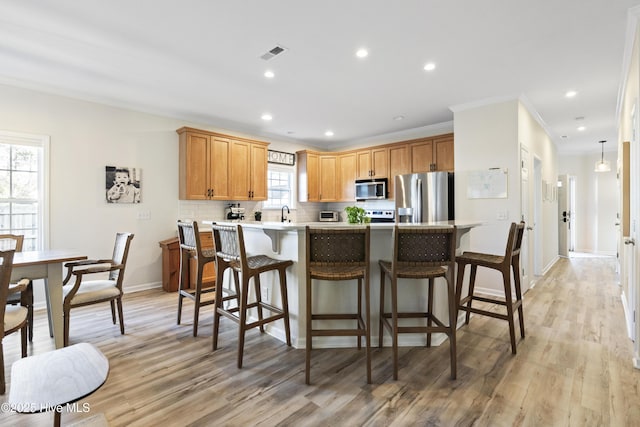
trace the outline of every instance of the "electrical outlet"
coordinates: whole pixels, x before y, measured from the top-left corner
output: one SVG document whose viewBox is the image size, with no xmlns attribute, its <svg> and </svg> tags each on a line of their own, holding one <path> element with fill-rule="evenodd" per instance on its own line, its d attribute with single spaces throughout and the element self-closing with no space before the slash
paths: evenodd
<svg viewBox="0 0 640 427">
<path fill-rule="evenodd" d="M 137 219 L 140 220 L 150 220 L 150 211 L 146 210 L 144 211 L 138 211 L 137 214 Z"/>
</svg>

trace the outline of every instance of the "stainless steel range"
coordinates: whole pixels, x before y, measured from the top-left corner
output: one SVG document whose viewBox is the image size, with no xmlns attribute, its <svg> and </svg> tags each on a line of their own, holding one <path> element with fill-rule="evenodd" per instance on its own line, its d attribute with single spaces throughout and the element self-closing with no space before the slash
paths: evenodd
<svg viewBox="0 0 640 427">
<path fill-rule="evenodd" d="M 365 215 L 371 219 L 371 223 L 375 223 L 394 222 L 395 220 L 395 214 L 394 210 L 366 210 Z"/>
</svg>

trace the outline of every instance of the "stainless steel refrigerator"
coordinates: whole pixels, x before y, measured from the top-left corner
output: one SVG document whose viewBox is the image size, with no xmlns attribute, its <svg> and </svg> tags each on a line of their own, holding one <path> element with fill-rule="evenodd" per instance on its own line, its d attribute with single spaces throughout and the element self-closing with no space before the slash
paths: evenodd
<svg viewBox="0 0 640 427">
<path fill-rule="evenodd" d="M 395 192 L 396 216 L 399 223 L 417 223 L 439 221 L 454 220 L 454 174 L 449 172 L 428 172 L 412 174 L 400 175 L 395 176 Z"/>
</svg>

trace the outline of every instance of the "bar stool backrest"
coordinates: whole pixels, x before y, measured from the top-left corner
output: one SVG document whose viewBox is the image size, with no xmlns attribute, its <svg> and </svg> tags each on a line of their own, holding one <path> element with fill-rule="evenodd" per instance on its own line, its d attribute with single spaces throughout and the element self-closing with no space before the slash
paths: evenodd
<svg viewBox="0 0 640 427">
<path fill-rule="evenodd" d="M 214 239 L 214 247 L 216 252 L 216 256 L 228 262 L 236 262 L 240 266 L 244 268 L 246 263 L 246 255 L 242 230 L 240 225 L 234 226 L 228 226 L 217 224 L 213 224 L 212 227 Z"/>
<path fill-rule="evenodd" d="M 523 237 L 525 225 L 524 221 L 519 223 L 512 223 L 510 227 L 505 254 L 503 262 L 505 266 L 510 266 L 514 257 L 516 257 L 519 259 Z"/>
<path fill-rule="evenodd" d="M 455 227 L 443 228 L 403 228 L 396 226 L 394 229 L 394 253 L 393 262 L 400 266 L 411 266 L 434 267 L 452 264 L 455 260 Z"/>
<path fill-rule="evenodd" d="M 201 251 L 200 238 L 197 222 L 193 221 L 178 221 L 177 223 L 178 227 L 179 241 L 181 249 L 194 252 L 199 256 Z"/>
<path fill-rule="evenodd" d="M 306 227 L 307 255 L 309 266 L 335 266 L 346 265 L 367 267 L 370 262 L 369 252 L 370 230 L 368 226 L 364 227 L 345 229 L 314 229 Z"/>
</svg>

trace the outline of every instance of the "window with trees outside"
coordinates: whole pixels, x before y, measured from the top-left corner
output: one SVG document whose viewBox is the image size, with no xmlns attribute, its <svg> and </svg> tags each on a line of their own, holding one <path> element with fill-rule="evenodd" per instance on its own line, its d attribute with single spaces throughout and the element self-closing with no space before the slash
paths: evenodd
<svg viewBox="0 0 640 427">
<path fill-rule="evenodd" d="M 17 234 L 24 235 L 23 251 L 38 250 L 44 248 L 44 229 L 46 209 L 45 198 L 46 194 L 44 181 L 46 160 L 48 153 L 48 137 L 5 132 L 0 132 L 0 234 Z"/>
</svg>

